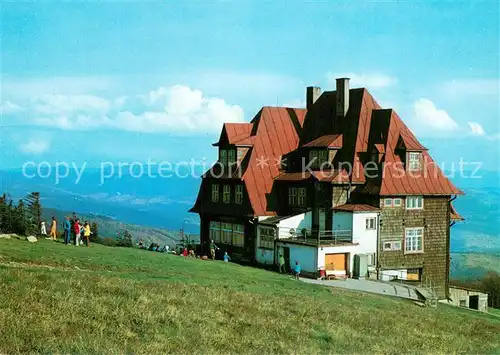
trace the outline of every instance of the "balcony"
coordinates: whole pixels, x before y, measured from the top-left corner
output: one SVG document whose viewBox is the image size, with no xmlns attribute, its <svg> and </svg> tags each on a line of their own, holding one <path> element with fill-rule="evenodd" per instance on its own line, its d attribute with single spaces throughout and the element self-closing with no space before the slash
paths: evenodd
<svg viewBox="0 0 500 355">
<path fill-rule="evenodd" d="M 278 240 L 289 242 L 304 244 L 317 246 L 324 245 L 334 246 L 337 245 L 352 245 L 352 230 L 324 230 L 320 231 L 316 230 L 302 229 L 304 230 L 298 231 L 289 237 L 281 238 Z"/>
</svg>

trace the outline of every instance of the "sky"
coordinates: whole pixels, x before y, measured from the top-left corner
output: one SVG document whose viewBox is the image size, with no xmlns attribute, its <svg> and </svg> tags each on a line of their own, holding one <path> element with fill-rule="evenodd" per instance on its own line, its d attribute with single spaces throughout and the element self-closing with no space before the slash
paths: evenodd
<svg viewBox="0 0 500 355">
<path fill-rule="evenodd" d="M 215 2 L 187 1 L 164 3 L 60 3 L 56 2 L 2 3 L 1 73 L 0 169 L 20 168 L 26 161 L 72 162 L 98 166 L 101 162 L 170 161 L 214 159 L 217 153 L 211 143 L 217 141 L 223 122 L 243 122 L 251 120 L 261 107 L 267 105 L 303 107 L 306 86 L 319 85 L 325 90 L 333 90 L 336 76 L 351 77 L 351 87 L 366 87 L 383 107 L 394 108 L 439 163 L 446 167 L 459 161 L 478 162 L 487 170 L 500 170 L 499 7 L 498 1 L 456 2 L 273 2 Z"/>
</svg>

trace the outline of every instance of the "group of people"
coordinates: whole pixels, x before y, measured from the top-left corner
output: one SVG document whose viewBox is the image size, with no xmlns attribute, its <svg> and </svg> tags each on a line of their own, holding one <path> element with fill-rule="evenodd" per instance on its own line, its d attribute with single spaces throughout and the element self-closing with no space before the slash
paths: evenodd
<svg viewBox="0 0 500 355">
<path fill-rule="evenodd" d="M 86 221 L 82 224 L 79 219 L 73 211 L 72 217 L 66 216 L 62 226 L 63 226 L 64 243 L 68 245 L 72 244 L 72 239 L 75 246 L 83 245 L 82 236 L 85 240 L 87 247 L 90 247 L 90 237 L 92 233 L 90 225 L 88 221 Z M 57 221 L 55 217 L 52 217 L 52 222 L 51 220 L 49 239 L 56 241 L 57 239 Z M 44 221 L 41 224 L 41 236 L 47 236 L 46 225 Z"/>
<path fill-rule="evenodd" d="M 279 269 L 279 273 L 286 273 L 286 263 L 285 259 L 282 254 L 280 254 L 278 259 Z M 298 260 L 297 262 L 296 260 L 295 265 L 293 270 L 293 274 L 294 278 L 298 280 L 301 272 L 301 266 Z"/>
</svg>

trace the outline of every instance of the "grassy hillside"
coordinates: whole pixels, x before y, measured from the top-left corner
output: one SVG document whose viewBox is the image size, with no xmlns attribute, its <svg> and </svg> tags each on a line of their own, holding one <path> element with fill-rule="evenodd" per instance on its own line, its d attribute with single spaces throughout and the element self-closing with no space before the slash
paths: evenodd
<svg viewBox="0 0 500 355">
<path fill-rule="evenodd" d="M 148 245 L 153 242 L 163 245 L 167 244 L 173 249 L 180 241 L 181 237 L 179 231 L 175 231 L 147 226 L 137 225 L 128 223 L 124 223 L 108 217 L 92 214 L 82 214 L 78 213 L 79 218 L 86 221 L 98 223 L 100 237 L 109 237 L 114 238 L 123 230 L 128 230 L 132 235 L 135 241 L 141 240 L 142 239 L 146 245 Z M 60 223 L 59 228 L 61 231 L 61 224 L 65 216 L 70 216 L 72 212 L 67 212 L 50 208 L 43 208 L 43 218 L 47 221 L 47 225 L 50 225 L 51 216 L 55 216 Z M 193 236 L 189 239 L 199 240 L 199 236 Z"/>
<path fill-rule="evenodd" d="M 32 245 L 24 240 L 0 240 L 0 353 L 125 353 L 274 353 L 406 353 L 410 352 L 441 353 L 494 353 L 500 350 L 500 318 L 441 305 L 437 309 L 423 308 L 402 300 L 311 285 L 274 273 L 222 262 L 205 261 L 132 249 L 110 248 L 98 245 L 89 248 L 69 246 L 44 240 Z"/>
</svg>

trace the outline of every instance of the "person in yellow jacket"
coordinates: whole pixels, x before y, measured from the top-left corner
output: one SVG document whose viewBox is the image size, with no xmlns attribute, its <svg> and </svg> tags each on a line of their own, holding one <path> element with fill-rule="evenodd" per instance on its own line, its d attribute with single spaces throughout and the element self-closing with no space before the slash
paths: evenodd
<svg viewBox="0 0 500 355">
<path fill-rule="evenodd" d="M 91 246 L 90 245 L 90 235 L 92 234 L 89 223 L 90 222 L 86 221 L 83 228 L 83 235 L 86 241 L 87 247 Z"/>
<path fill-rule="evenodd" d="M 50 236 L 54 242 L 57 238 L 57 222 L 55 217 L 52 217 L 52 220 L 50 230 Z"/>
</svg>

